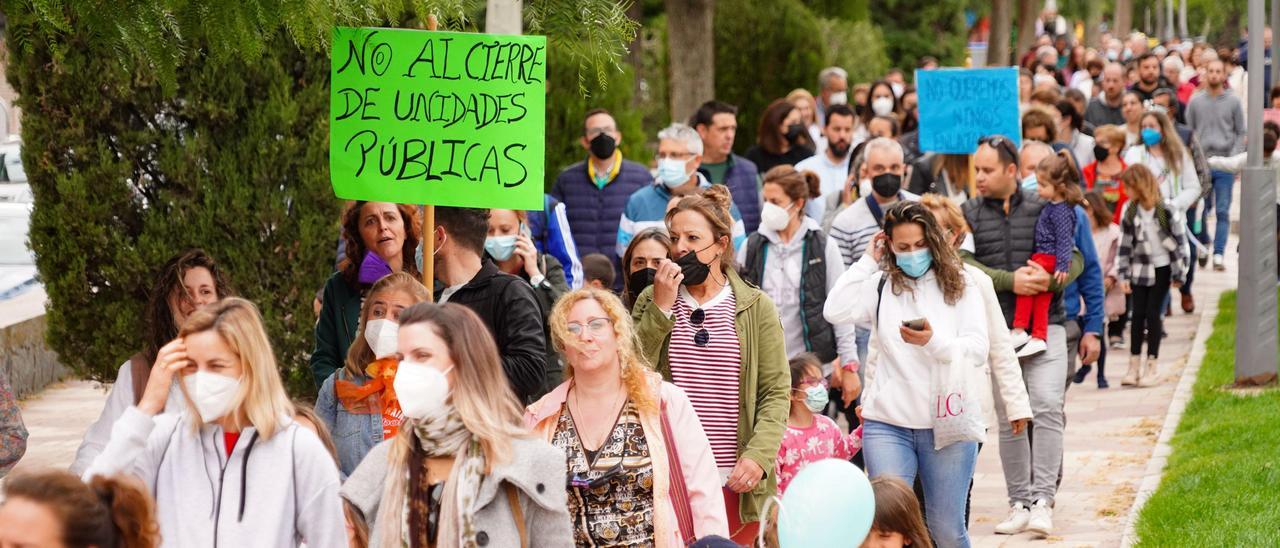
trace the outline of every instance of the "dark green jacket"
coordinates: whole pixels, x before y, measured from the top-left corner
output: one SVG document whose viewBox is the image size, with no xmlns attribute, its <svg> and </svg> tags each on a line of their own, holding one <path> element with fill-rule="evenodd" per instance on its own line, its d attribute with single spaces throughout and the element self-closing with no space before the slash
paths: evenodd
<svg viewBox="0 0 1280 548">
<path fill-rule="evenodd" d="M 741 366 L 740 378 L 738 439 L 737 456 L 750 459 L 761 467 L 765 473 L 764 479 L 751 491 L 740 496 L 740 517 L 743 523 L 758 521 L 764 501 L 776 493 L 775 462 L 786 427 L 789 411 L 790 375 L 782 326 L 775 304 L 763 291 L 747 283 L 731 269 L 727 276 L 736 300 L 735 326 L 740 342 Z M 653 304 L 653 287 L 649 286 L 639 295 L 633 309 L 633 317 L 642 353 L 656 368 L 669 383 L 672 379 L 668 359 L 668 344 L 674 321 Z"/>
<path fill-rule="evenodd" d="M 353 341 L 358 331 L 360 310 L 363 296 L 361 290 L 351 287 L 343 278 L 341 272 L 335 272 L 326 283 L 323 290 L 322 309 L 314 330 L 315 345 L 310 358 L 310 366 L 317 391 L 332 373 L 343 366 L 349 346 Z"/>
</svg>

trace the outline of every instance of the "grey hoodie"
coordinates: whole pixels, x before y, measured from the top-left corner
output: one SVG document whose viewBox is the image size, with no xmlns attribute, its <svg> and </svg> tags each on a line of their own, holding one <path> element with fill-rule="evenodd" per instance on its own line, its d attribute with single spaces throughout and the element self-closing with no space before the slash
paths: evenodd
<svg viewBox="0 0 1280 548">
<path fill-rule="evenodd" d="M 163 547 L 200 547 L 297 546 L 304 541 L 309 548 L 347 547 L 337 465 L 316 435 L 287 417 L 281 417 L 279 432 L 264 440 L 252 426 L 242 431 L 228 459 L 222 428 L 208 423 L 193 433 L 189 412 L 164 414 L 155 418 L 130 405 L 113 425 L 110 440 L 83 475 L 86 480 L 96 475 L 131 473 L 144 481 L 155 499 Z"/>
</svg>

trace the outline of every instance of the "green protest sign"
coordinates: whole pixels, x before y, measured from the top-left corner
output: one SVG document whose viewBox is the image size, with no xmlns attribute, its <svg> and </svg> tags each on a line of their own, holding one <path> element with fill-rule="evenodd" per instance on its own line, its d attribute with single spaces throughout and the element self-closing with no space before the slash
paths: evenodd
<svg viewBox="0 0 1280 548">
<path fill-rule="evenodd" d="M 539 209 L 543 207 L 546 41 L 543 36 L 515 36 L 394 29 L 337 27 L 334 31 L 331 54 L 330 157 L 331 182 L 336 196 L 345 199 L 484 208 Z"/>
</svg>

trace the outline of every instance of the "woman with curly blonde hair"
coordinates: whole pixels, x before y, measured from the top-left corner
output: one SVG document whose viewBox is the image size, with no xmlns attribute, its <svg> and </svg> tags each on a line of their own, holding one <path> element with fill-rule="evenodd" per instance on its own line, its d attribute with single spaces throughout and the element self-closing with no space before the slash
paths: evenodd
<svg viewBox="0 0 1280 548">
<path fill-rule="evenodd" d="M 575 543 L 579 546 L 632 545 L 652 542 L 657 546 L 686 546 L 693 538 L 728 534 L 728 524 L 711 447 L 686 393 L 654 372 L 638 351 L 632 319 L 619 298 L 601 289 L 584 288 L 565 295 L 554 308 L 549 319 L 553 345 L 566 357 L 565 382 L 527 409 L 526 421 L 536 434 L 566 452 L 568 472 L 568 509 L 573 519 Z"/>
</svg>

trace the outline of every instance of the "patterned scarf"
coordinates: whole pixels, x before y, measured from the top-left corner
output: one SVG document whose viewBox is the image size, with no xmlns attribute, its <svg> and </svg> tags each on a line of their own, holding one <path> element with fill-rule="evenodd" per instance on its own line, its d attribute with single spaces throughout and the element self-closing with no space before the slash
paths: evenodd
<svg viewBox="0 0 1280 548">
<path fill-rule="evenodd" d="M 405 483 L 401 508 L 401 540 L 404 546 L 429 546 L 427 531 L 430 502 L 430 488 L 425 471 L 425 458 L 455 456 L 455 461 L 449 477 L 444 485 L 438 517 L 437 546 L 471 548 L 476 547 L 477 528 L 474 519 L 480 484 L 485 472 L 486 464 L 481 445 L 467 429 L 451 404 L 439 414 L 426 419 L 408 421 L 404 424 L 412 430 L 412 439 L 424 458 L 420 463 L 409 462 L 409 466 L 423 466 L 422 473 L 414 474 L 405 466 Z M 411 523 L 417 523 L 421 527 L 411 527 Z"/>
</svg>

